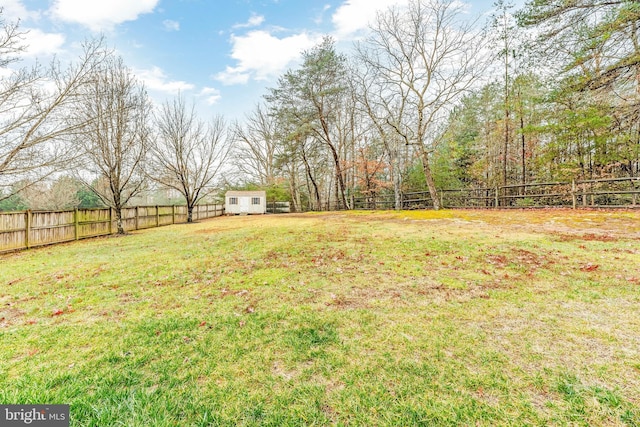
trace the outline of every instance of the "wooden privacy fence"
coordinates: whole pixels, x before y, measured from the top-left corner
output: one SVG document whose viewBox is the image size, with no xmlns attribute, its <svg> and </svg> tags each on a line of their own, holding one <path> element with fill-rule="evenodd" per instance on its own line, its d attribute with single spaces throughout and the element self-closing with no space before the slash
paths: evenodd
<svg viewBox="0 0 640 427">
<path fill-rule="evenodd" d="M 535 207 L 571 207 L 575 209 L 581 207 L 623 207 L 634 208 L 640 206 L 640 177 L 600 179 L 565 182 L 551 182 L 510 185 L 490 188 L 444 189 L 439 190 L 441 206 L 445 208 L 512 208 Z M 402 209 L 414 209 L 429 208 L 433 206 L 433 202 L 428 191 L 402 193 Z M 395 203 L 392 196 L 384 197 L 356 197 L 353 204 L 355 209 L 394 209 Z"/>
<path fill-rule="evenodd" d="M 114 210 L 107 208 L 102 209 L 79 209 L 67 211 L 29 211 L 0 213 L 0 252 L 23 249 L 112 234 L 117 231 Z M 187 222 L 187 206 L 138 206 L 122 209 L 122 220 L 125 231 L 136 230 Z M 224 215 L 224 205 L 197 205 L 193 211 L 193 221 Z"/>
</svg>

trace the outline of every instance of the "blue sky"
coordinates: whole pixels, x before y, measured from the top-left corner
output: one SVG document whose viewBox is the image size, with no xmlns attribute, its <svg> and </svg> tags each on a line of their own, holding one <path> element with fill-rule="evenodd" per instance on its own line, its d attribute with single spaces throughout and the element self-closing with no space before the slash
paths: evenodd
<svg viewBox="0 0 640 427">
<path fill-rule="evenodd" d="M 295 65 L 301 51 L 312 47 L 326 34 L 332 35 L 343 49 L 347 49 L 366 29 L 367 22 L 374 17 L 376 11 L 407 0 L 21 0 L 0 0 L 5 21 L 20 19 L 21 29 L 30 31 L 25 39 L 30 48 L 25 54 L 27 60 L 35 58 L 46 63 L 54 53 L 58 58 L 69 58 L 78 52 L 79 43 L 86 39 L 104 34 L 108 46 L 114 48 L 145 84 L 153 100 L 160 102 L 180 92 L 197 103 L 201 114 L 223 114 L 232 119 L 240 118 L 260 101 L 266 87 L 274 86 L 279 75 Z M 469 6 L 470 17 L 485 13 L 491 9 L 492 0 L 472 0 Z"/>
</svg>

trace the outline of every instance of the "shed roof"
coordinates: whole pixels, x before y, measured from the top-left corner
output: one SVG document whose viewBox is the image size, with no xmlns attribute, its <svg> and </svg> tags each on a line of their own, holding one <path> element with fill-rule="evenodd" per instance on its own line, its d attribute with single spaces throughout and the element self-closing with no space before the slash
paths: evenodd
<svg viewBox="0 0 640 427">
<path fill-rule="evenodd" d="M 266 199 L 266 191 L 242 191 L 230 190 L 225 193 L 225 197 L 232 196 L 236 197 L 240 196 L 259 197 L 265 197 Z"/>
</svg>

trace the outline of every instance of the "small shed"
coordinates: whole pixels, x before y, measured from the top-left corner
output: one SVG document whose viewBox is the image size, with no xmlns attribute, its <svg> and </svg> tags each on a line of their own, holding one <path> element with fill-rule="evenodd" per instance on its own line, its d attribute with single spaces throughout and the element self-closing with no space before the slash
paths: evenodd
<svg viewBox="0 0 640 427">
<path fill-rule="evenodd" d="M 240 214 L 265 214 L 267 209 L 266 195 L 266 191 L 227 191 L 225 195 L 225 211 L 227 215 Z"/>
</svg>

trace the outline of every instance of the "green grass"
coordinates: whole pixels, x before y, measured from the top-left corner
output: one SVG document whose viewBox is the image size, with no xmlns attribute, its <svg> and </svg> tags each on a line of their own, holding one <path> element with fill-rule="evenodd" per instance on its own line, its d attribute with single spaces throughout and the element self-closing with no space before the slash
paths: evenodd
<svg viewBox="0 0 640 427">
<path fill-rule="evenodd" d="M 640 426 L 640 212 L 534 211 L 351 212 L 347 213 L 218 218 L 201 223 L 148 230 L 120 238 L 103 238 L 0 256 L 0 403 L 70 403 L 73 426 L 362 425 L 508 425 Z"/>
</svg>

